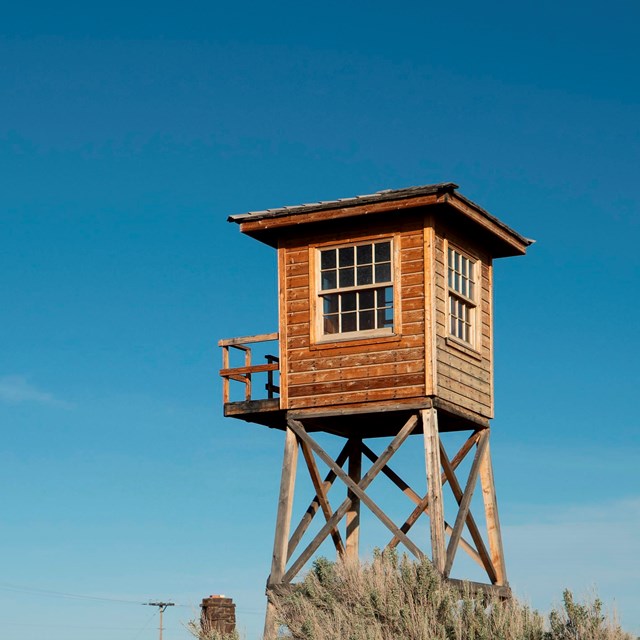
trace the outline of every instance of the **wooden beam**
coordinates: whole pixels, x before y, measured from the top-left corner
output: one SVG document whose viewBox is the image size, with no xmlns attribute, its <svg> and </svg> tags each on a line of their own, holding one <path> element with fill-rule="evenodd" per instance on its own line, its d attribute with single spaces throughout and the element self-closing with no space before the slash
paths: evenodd
<svg viewBox="0 0 640 640">
<path fill-rule="evenodd" d="M 311 450 L 306 442 L 299 440 L 305 461 L 322 511 L 325 517 L 326 521 L 329 521 L 333 514 L 321 479 L 320 474 Z M 330 533 L 339 556 L 342 558 L 345 556 L 345 547 L 337 527 Z"/>
<path fill-rule="evenodd" d="M 486 449 L 488 432 L 484 431 L 481 435 L 470 471 L 454 525 L 454 529 L 447 548 L 446 562 L 444 570 L 444 576 L 448 577 L 453 564 L 458 545 L 464 524 L 467 519 L 471 501 L 477 480 L 479 471 L 479 467 Z"/>
<path fill-rule="evenodd" d="M 399 536 L 401 541 L 417 558 L 421 558 L 423 554 L 415 544 L 403 533 L 374 501 L 367 495 L 362 487 L 354 482 L 341 468 L 337 466 L 333 460 L 316 441 L 311 438 L 300 422 L 293 420 L 289 420 L 289 425 L 300 439 L 306 442 L 321 459 L 336 472 L 336 474 L 347 486 L 394 534 Z M 347 503 L 347 511 L 351 504 L 351 499 L 347 498 L 343 504 Z M 374 474 L 371 479 L 376 476 Z M 376 474 L 380 469 L 379 467 Z"/>
<path fill-rule="evenodd" d="M 285 444 L 275 533 L 271 572 L 267 582 L 267 590 L 281 582 L 286 567 L 287 557 L 287 548 L 297 466 L 298 442 L 295 434 L 291 429 L 287 429 L 285 435 Z M 264 640 L 274 640 L 277 636 L 277 629 L 274 605 L 268 600 L 265 619 Z"/>
<path fill-rule="evenodd" d="M 494 567 L 474 518 L 469 510 L 466 521 L 467 527 L 476 546 L 477 554 L 481 565 L 486 571 L 492 583 L 495 584 L 497 580 L 497 576 Z M 441 462 L 455 498 L 460 507 L 463 496 L 463 492 L 459 484 L 453 468 L 441 441 L 440 446 Z M 464 538 L 460 538 L 460 543 L 462 547 Z"/>
<path fill-rule="evenodd" d="M 305 513 L 289 541 L 288 548 L 288 561 L 296 549 L 301 539 L 306 532 L 312 520 L 320 507 L 320 503 L 318 495 L 316 494 Z M 329 470 L 323 482 L 323 488 L 327 494 L 336 478 L 336 474 L 333 470 Z M 342 468 L 348 457 L 348 449 L 349 445 L 347 441 L 336 459 L 336 463 Z"/>
<path fill-rule="evenodd" d="M 280 584 L 285 568 L 287 555 L 287 548 L 297 466 L 298 444 L 295 432 L 291 429 L 287 429 L 285 433 L 285 444 L 279 496 L 271 574 L 269 578 L 268 584 Z"/>
<path fill-rule="evenodd" d="M 263 334 L 226 339 L 219 340 L 218 344 L 220 347 L 231 346 L 235 346 L 260 342 L 264 342 L 278 340 L 279 332 L 273 332 L 275 333 Z"/>
<path fill-rule="evenodd" d="M 480 476 L 485 510 L 485 514 L 487 526 L 487 532 L 492 563 L 496 571 L 496 580 L 498 585 L 508 585 L 498 512 L 492 464 L 491 460 L 489 440 L 490 432 L 487 430 L 486 440 L 487 442 L 485 455 L 480 467 Z"/>
<path fill-rule="evenodd" d="M 346 544 L 347 558 L 353 560 L 357 560 L 359 556 L 359 539 L 360 517 L 360 500 L 352 490 L 348 490 L 347 495 L 351 501 L 351 505 L 346 515 Z M 362 459 L 362 440 L 358 438 L 350 438 L 349 460 L 348 473 L 352 481 L 357 484 L 361 481 Z"/>
<path fill-rule="evenodd" d="M 386 476 L 417 505 L 421 505 L 423 499 L 396 473 L 386 464 L 381 472 Z M 484 568 L 485 567 L 476 549 L 463 538 L 461 538 L 460 545 L 477 564 Z M 374 461 L 377 459 L 377 455 L 363 443 L 362 448 L 363 452 L 370 460 Z M 409 524 L 406 521 L 399 529 L 406 534 L 415 522 L 415 520 Z M 394 536 L 386 547 L 395 548 L 400 540 Z M 450 536 L 453 530 L 449 523 L 445 519 L 445 533 Z M 419 514 L 424 513 L 428 514 L 428 506 L 425 504 Z"/>
<path fill-rule="evenodd" d="M 286 583 L 290 582 L 310 558 L 330 532 L 344 516 L 351 505 L 351 500 L 347 497 L 334 513 L 330 521 L 323 527 L 291 566 L 283 577 L 282 582 Z M 363 490 L 367 488 L 380 470 L 388 461 L 410 434 L 417 423 L 417 418 L 414 414 L 409 419 L 378 459 L 361 480 L 358 486 Z M 331 460 L 330 468 L 334 470 L 338 477 L 345 476 L 344 472 Z M 290 424 L 299 424 L 302 428 L 302 432 L 306 434 L 303 426 L 297 421 L 290 419 Z"/>
<path fill-rule="evenodd" d="M 432 556 L 432 561 L 435 567 L 440 573 L 444 572 L 446 559 L 445 550 L 444 525 L 444 509 L 442 491 L 441 466 L 439 452 L 439 437 L 437 419 L 437 412 L 434 408 L 421 411 L 424 438 L 426 471 L 428 491 L 427 495 L 430 515 L 430 533 Z"/>
<path fill-rule="evenodd" d="M 411 527 L 428 508 L 429 502 L 429 494 L 427 493 L 424 498 L 420 501 L 405 522 L 401 528 L 406 533 Z M 474 432 L 467 440 L 451 461 L 451 464 L 454 470 L 459 465 L 476 442 L 479 436 L 479 432 Z M 446 476 L 443 472 L 441 479 L 443 485 L 447 482 Z M 397 541 L 392 540 L 391 545 L 395 546 Z"/>
<path fill-rule="evenodd" d="M 223 377 L 244 374 L 256 373 L 272 371 L 276 371 L 280 368 L 278 363 L 268 363 L 266 364 L 254 365 L 232 368 L 224 368 L 219 371 L 219 375 Z"/>
</svg>

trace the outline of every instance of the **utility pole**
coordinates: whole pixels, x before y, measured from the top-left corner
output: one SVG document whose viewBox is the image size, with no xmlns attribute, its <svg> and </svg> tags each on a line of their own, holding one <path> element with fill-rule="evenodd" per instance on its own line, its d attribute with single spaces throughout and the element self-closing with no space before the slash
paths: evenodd
<svg viewBox="0 0 640 640">
<path fill-rule="evenodd" d="M 176 605 L 172 602 L 149 602 L 144 604 L 147 606 L 154 606 L 159 608 L 159 640 L 162 640 L 163 636 L 163 614 L 167 607 Z"/>
</svg>

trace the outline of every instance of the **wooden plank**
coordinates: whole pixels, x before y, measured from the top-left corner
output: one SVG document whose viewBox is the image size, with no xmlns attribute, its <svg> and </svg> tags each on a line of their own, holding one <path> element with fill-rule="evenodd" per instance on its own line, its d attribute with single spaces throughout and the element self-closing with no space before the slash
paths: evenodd
<svg viewBox="0 0 640 640">
<path fill-rule="evenodd" d="M 298 443 L 295 432 L 288 427 L 285 433 L 285 444 L 279 497 L 271 571 L 267 584 L 269 586 L 281 584 L 286 566 L 287 556 L 287 549 L 296 475 L 298 448 Z"/>
<path fill-rule="evenodd" d="M 351 505 L 351 500 L 347 497 L 334 513 L 331 519 L 318 533 L 296 560 L 292 564 L 287 572 L 283 577 L 283 582 L 290 582 L 311 557 L 330 532 L 345 515 Z M 374 479 L 381 468 L 385 465 L 414 429 L 417 422 L 417 418 L 414 414 L 406 423 L 378 459 L 377 463 L 372 466 L 357 486 L 364 491 Z M 349 478 L 331 459 L 330 467 L 344 482 L 344 477 Z M 301 425 L 298 431 L 306 434 L 304 428 L 300 422 L 292 420 L 292 424 Z"/>
<path fill-rule="evenodd" d="M 280 369 L 280 407 L 285 410 L 288 406 L 288 361 L 289 355 L 287 345 L 288 336 L 287 333 L 287 323 L 286 321 L 288 304 L 288 293 L 281 277 L 287 263 L 287 250 L 279 241 L 278 248 L 278 294 L 279 298 L 278 311 L 280 336 L 279 347 Z"/>
<path fill-rule="evenodd" d="M 396 473 L 386 464 L 381 472 L 387 477 L 411 500 L 416 504 L 422 503 L 422 498 Z M 465 540 L 461 537 L 460 546 L 483 568 L 483 564 L 476 550 Z M 368 447 L 363 443 L 363 453 L 374 463 L 378 456 Z M 387 547 L 394 548 L 398 545 L 399 539 L 394 536 Z M 409 525 L 406 522 L 400 529 L 406 534 L 413 524 Z M 450 535 L 453 529 L 445 520 L 445 533 Z M 423 512 L 428 514 L 428 508 L 424 507 Z"/>
<path fill-rule="evenodd" d="M 398 536 L 403 543 L 417 558 L 421 558 L 423 555 L 416 545 L 404 534 L 368 495 L 360 485 L 355 483 L 341 468 L 337 466 L 331 457 L 326 453 L 322 447 L 307 434 L 301 422 L 291 419 L 287 421 L 291 429 L 293 429 L 298 437 L 307 443 L 320 458 L 331 468 L 336 472 L 336 474 L 347 486 L 381 521 L 394 535 Z M 367 486 L 384 465 L 377 466 L 375 462 L 365 477 L 372 476 Z M 351 498 L 344 501 L 349 503 L 347 510 L 351 507 Z M 407 429 L 405 424 L 403 430 Z M 374 468 L 377 470 L 372 474 Z"/>
<path fill-rule="evenodd" d="M 328 394 L 303 396 L 289 399 L 289 408 L 296 409 L 306 407 L 340 405 L 338 404 L 356 404 L 362 402 L 374 402 L 386 400 L 395 400 L 424 397 L 424 386 L 422 384 L 413 386 L 379 389 L 360 391 L 353 391 L 346 393 L 334 393 Z"/>
<path fill-rule="evenodd" d="M 492 583 L 496 583 L 497 579 L 496 572 L 474 518 L 470 511 L 466 519 L 467 527 L 476 547 L 481 566 L 484 568 Z M 447 455 L 447 454 L 441 441 L 440 446 L 441 462 L 453 493 L 459 507 L 460 506 L 464 495 Z M 464 539 L 460 538 L 461 543 Z"/>
<path fill-rule="evenodd" d="M 291 362 L 289 369 L 292 374 L 313 371 L 343 369 L 349 366 L 355 368 L 391 363 L 401 363 L 413 361 L 421 362 L 424 352 L 420 346 L 404 349 L 389 349 L 375 352 L 333 356 L 325 356 L 316 352 L 311 356 L 303 359 L 297 358 Z"/>
<path fill-rule="evenodd" d="M 225 369 L 221 369 L 219 373 L 221 377 L 252 373 L 256 373 L 272 371 L 276 371 L 280 368 L 278 363 L 266 363 L 268 364 L 255 365 L 240 367 Z"/>
<path fill-rule="evenodd" d="M 340 367 L 329 369 L 328 368 L 317 370 L 312 369 L 294 373 L 290 377 L 292 386 L 307 384 L 312 384 L 344 380 L 352 380 L 364 378 L 374 378 L 389 375 L 401 375 L 415 373 L 422 373 L 424 366 L 424 360 L 415 359 L 417 360 L 401 362 L 395 361 L 387 363 L 354 367 Z"/>
<path fill-rule="evenodd" d="M 436 305 L 435 300 L 436 293 L 435 286 L 435 245 L 436 239 L 432 216 L 425 216 L 423 237 L 424 245 L 424 258 L 423 262 L 424 276 L 425 319 L 424 326 L 425 358 L 425 394 L 434 395 L 438 394 L 437 360 L 435 314 Z"/>
<path fill-rule="evenodd" d="M 299 213 L 294 216 L 283 216 L 254 220 L 246 219 L 239 224 L 241 232 L 250 234 L 253 232 L 309 223 L 340 219 L 357 216 L 365 216 L 384 212 L 411 209 L 436 203 L 438 198 L 434 195 L 426 195 L 404 200 L 398 200 L 391 202 L 381 202 L 357 206 L 343 207 L 305 213 Z"/>
<path fill-rule="evenodd" d="M 264 342 L 278 340 L 279 332 L 274 332 L 272 333 L 264 334 L 219 340 L 218 345 L 221 347 L 227 346 L 249 344 L 259 342 Z"/>
<path fill-rule="evenodd" d="M 319 504 L 327 522 L 330 520 L 333 514 L 327 495 L 311 450 L 305 441 L 299 440 L 305 461 L 314 487 Z M 336 527 L 330 533 L 339 556 L 342 558 L 345 556 L 345 547 L 339 532 Z"/>
<path fill-rule="evenodd" d="M 328 382 L 296 385 L 290 378 L 289 389 L 289 395 L 290 399 L 308 396 L 317 396 L 334 393 L 349 393 L 361 391 L 371 391 L 376 389 L 385 390 L 392 390 L 398 387 L 423 385 L 425 375 L 421 372 L 348 380 L 339 380 Z"/>
<path fill-rule="evenodd" d="M 420 501 L 400 529 L 404 531 L 408 531 L 422 514 L 428 509 L 429 503 L 429 493 Z M 452 468 L 456 469 L 477 441 L 479 432 L 474 432 L 467 440 L 451 461 Z M 443 485 L 447 482 L 447 478 L 444 472 L 441 476 L 441 481 Z M 395 546 L 394 540 L 389 544 Z"/>
<path fill-rule="evenodd" d="M 347 558 L 356 561 L 359 556 L 360 511 L 361 503 L 360 499 L 350 488 L 347 493 L 347 497 L 351 500 L 351 505 L 346 514 L 346 546 Z M 361 480 L 362 460 L 362 455 L 361 448 L 363 444 L 361 439 L 355 438 L 349 439 L 349 458 L 348 475 L 354 483 L 358 484 Z"/>
<path fill-rule="evenodd" d="M 317 493 L 306 510 L 305 509 L 304 515 L 290 539 L 288 545 L 288 554 L 287 561 L 288 561 L 306 532 L 314 517 L 320 507 L 320 499 Z M 333 470 L 329 470 L 323 482 L 323 487 L 326 495 L 336 479 L 336 475 Z M 336 464 L 342 467 L 348 458 L 349 446 L 347 441 L 336 459 Z"/>
<path fill-rule="evenodd" d="M 463 527 L 468 515 L 471 501 L 477 480 L 480 466 L 487 444 L 487 431 L 481 433 L 477 448 L 462 498 L 454 525 L 453 531 L 447 548 L 446 561 L 444 572 L 445 577 L 449 576 L 457 550 Z"/>
<path fill-rule="evenodd" d="M 500 585 L 508 585 L 507 579 L 501 533 L 495 488 L 493 470 L 491 460 L 489 444 L 489 430 L 487 430 L 486 441 L 486 452 L 480 468 L 481 485 L 485 509 L 485 514 L 487 526 L 488 539 L 492 562 L 496 570 L 496 582 Z"/>
<path fill-rule="evenodd" d="M 428 495 L 428 500 L 430 516 L 430 532 L 432 555 L 432 561 L 436 569 L 442 574 L 444 571 L 446 559 L 445 550 L 444 525 L 444 507 L 442 493 L 441 466 L 439 452 L 439 438 L 437 418 L 437 412 L 434 408 L 421 411 L 424 438 L 426 471 L 427 475 Z"/>
</svg>

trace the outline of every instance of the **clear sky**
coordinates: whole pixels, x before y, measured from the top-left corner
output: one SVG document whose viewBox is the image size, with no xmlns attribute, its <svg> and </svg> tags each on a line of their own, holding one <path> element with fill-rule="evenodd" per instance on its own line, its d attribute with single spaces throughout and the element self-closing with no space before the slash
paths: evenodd
<svg viewBox="0 0 640 640">
<path fill-rule="evenodd" d="M 460 191 L 536 242 L 527 257 L 500 261 L 496 267 L 496 411 L 492 446 L 510 582 L 517 593 L 544 611 L 559 600 L 565 585 L 582 595 L 594 586 L 605 601 L 615 604 L 627 629 L 639 634 L 640 514 L 638 387 L 640 258 L 638 28 L 640 11 L 637 1 L 348 3 L 70 2 L 1 4 L 0 13 L 0 468 L 0 637 L 9 640 L 151 639 L 157 637 L 157 616 L 138 603 L 161 597 L 183 605 L 167 612 L 165 640 L 187 638 L 181 623 L 194 616 L 203 595 L 225 592 L 237 601 L 239 628 L 254 640 L 262 626 L 264 583 L 269 570 L 283 434 L 222 417 L 217 339 L 276 330 L 275 255 L 225 222 L 227 214 L 443 181 L 458 182 Z"/>
</svg>

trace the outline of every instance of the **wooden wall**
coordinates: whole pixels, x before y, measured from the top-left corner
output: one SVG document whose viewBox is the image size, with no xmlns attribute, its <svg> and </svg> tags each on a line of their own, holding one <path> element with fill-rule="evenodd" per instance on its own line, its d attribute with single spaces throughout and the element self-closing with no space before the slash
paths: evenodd
<svg viewBox="0 0 640 640">
<path fill-rule="evenodd" d="M 471 244 L 468 239 L 461 238 L 452 231 L 438 226 L 435 239 L 436 345 L 436 369 L 434 379 L 434 390 L 436 395 L 441 398 L 487 418 L 493 417 L 492 312 L 492 271 L 491 258 L 478 247 Z M 480 321 L 477 328 L 475 349 L 470 349 L 459 345 L 454 339 L 448 338 L 447 311 L 448 296 L 446 274 L 446 247 L 448 242 L 480 261 L 479 304 L 476 311 Z"/>
<path fill-rule="evenodd" d="M 438 226 L 434 232 L 429 218 L 421 215 L 390 227 L 388 221 L 350 227 L 343 225 L 322 235 L 316 233 L 281 241 L 279 249 L 280 296 L 281 408 L 294 409 L 422 398 L 433 395 L 486 418 L 493 417 L 492 370 L 492 348 L 491 257 L 478 247 L 456 235 L 455 230 Z M 313 247 L 329 242 L 334 244 L 393 236 L 396 247 L 396 336 L 336 342 L 314 343 L 314 322 L 313 297 L 315 293 L 311 263 Z M 448 337 L 446 307 L 448 299 L 445 273 L 446 265 L 445 254 L 447 241 L 464 250 L 480 261 L 479 323 L 475 350 L 461 347 Z"/>
<path fill-rule="evenodd" d="M 358 232 L 351 230 L 324 236 L 315 235 L 282 243 L 279 252 L 279 269 L 285 276 L 281 281 L 280 301 L 281 309 L 282 407 L 290 409 L 327 406 L 420 397 L 425 396 L 425 356 L 424 253 L 422 220 L 406 221 L 400 229 L 395 226 L 392 233 L 387 223 L 361 225 Z M 396 262 L 395 269 L 399 277 L 396 281 L 396 336 L 314 344 L 312 298 L 315 294 L 310 265 L 311 253 L 309 247 L 325 242 L 354 242 L 390 235 L 394 236 Z"/>
</svg>

